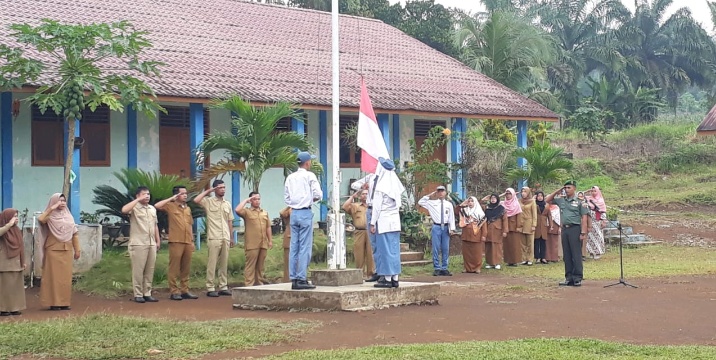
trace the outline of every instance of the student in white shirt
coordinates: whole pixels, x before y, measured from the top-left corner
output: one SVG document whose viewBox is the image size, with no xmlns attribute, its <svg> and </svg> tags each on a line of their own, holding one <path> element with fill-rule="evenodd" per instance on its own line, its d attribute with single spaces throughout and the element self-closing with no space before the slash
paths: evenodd
<svg viewBox="0 0 716 360">
<path fill-rule="evenodd" d="M 311 260 L 313 241 L 313 213 L 311 207 L 313 203 L 324 197 L 316 175 L 308 170 L 311 166 L 311 161 L 317 157 L 307 152 L 300 152 L 297 156 L 299 169 L 287 177 L 285 183 L 284 198 L 286 205 L 292 209 L 290 217 L 291 237 L 289 256 L 289 277 L 292 283 L 292 290 L 314 289 L 316 287 L 307 281 L 307 269 Z"/>
<path fill-rule="evenodd" d="M 378 180 L 375 184 L 372 213 L 370 225 L 370 232 L 376 236 L 376 272 L 381 278 L 374 286 L 380 288 L 399 287 L 398 277 L 401 272 L 400 253 L 400 236 L 401 226 L 399 213 L 402 195 L 405 189 L 394 170 L 396 165 L 389 159 L 379 158 L 380 163 L 376 173 Z"/>
<path fill-rule="evenodd" d="M 448 264 L 450 235 L 455 233 L 455 227 L 454 208 L 452 202 L 445 199 L 447 193 L 444 186 L 437 186 L 436 191 L 421 198 L 417 204 L 428 210 L 433 223 L 431 231 L 432 249 L 434 271 L 433 276 L 452 276 L 448 269 Z M 429 199 L 436 194 L 436 199 Z"/>
</svg>

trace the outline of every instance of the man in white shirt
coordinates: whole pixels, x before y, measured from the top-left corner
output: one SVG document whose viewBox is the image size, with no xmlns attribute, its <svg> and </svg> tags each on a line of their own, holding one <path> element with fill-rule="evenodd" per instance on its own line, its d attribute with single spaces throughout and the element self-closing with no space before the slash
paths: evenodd
<svg viewBox="0 0 716 360">
<path fill-rule="evenodd" d="M 421 198 L 417 204 L 429 211 L 433 224 L 431 231 L 432 249 L 434 271 L 433 276 L 452 276 L 448 269 L 448 263 L 450 236 L 455 232 L 455 226 L 454 209 L 453 205 L 450 201 L 445 199 L 447 194 L 446 190 L 444 186 L 437 186 L 436 191 Z M 430 199 L 436 194 L 436 199 Z"/>
<path fill-rule="evenodd" d="M 370 233 L 374 234 L 376 239 L 376 272 L 381 278 L 374 286 L 378 288 L 390 288 L 399 286 L 398 277 L 401 272 L 400 253 L 400 236 L 401 226 L 399 213 L 402 195 L 405 189 L 394 170 L 396 165 L 389 159 L 379 158 L 380 163 L 377 169 L 376 175 L 378 179 L 375 183 L 372 214 L 370 225 Z"/>
<path fill-rule="evenodd" d="M 313 235 L 313 214 L 311 207 L 313 203 L 322 199 L 323 195 L 316 175 L 308 170 L 311 166 L 311 161 L 317 157 L 307 152 L 300 152 L 297 156 L 299 169 L 287 177 L 285 182 L 284 197 L 286 205 L 292 209 L 290 217 L 291 237 L 289 256 L 289 276 L 294 290 L 312 289 L 316 287 L 307 281 L 307 270 L 312 255 Z"/>
<path fill-rule="evenodd" d="M 356 180 L 351 184 L 351 188 L 355 191 L 364 190 L 368 190 L 366 201 L 367 208 L 366 215 L 366 224 L 370 224 L 372 213 L 372 203 L 374 195 L 373 187 L 377 178 L 375 174 L 369 174 L 361 179 Z M 373 258 L 377 257 L 376 250 L 376 236 L 368 230 L 368 236 L 370 243 Z M 376 282 L 380 277 L 377 273 L 373 273 L 372 276 L 365 282 Z"/>
</svg>

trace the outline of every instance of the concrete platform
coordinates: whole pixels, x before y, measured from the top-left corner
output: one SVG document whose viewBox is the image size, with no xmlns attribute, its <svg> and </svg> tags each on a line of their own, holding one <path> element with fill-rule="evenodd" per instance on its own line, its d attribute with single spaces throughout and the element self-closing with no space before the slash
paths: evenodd
<svg viewBox="0 0 716 360">
<path fill-rule="evenodd" d="M 438 298 L 440 294 L 440 285 L 436 283 L 401 282 L 399 288 L 382 289 L 373 287 L 374 283 L 366 283 L 358 285 L 338 286 L 318 286 L 313 290 L 291 290 L 291 283 L 286 283 L 247 287 L 232 288 L 233 309 L 254 310 L 279 310 L 302 311 L 331 310 L 354 311 L 374 310 L 406 305 L 417 305 L 438 304 Z"/>
</svg>

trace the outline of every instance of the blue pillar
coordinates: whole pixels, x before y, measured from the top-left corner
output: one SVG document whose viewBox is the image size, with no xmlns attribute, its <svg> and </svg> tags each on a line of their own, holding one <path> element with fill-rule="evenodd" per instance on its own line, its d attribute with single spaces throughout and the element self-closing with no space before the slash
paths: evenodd
<svg viewBox="0 0 716 360">
<path fill-rule="evenodd" d="M 80 171 L 80 149 L 76 148 L 73 150 L 72 171 L 75 175 L 75 180 L 71 183 L 68 201 L 68 205 L 71 212 L 76 223 L 80 223 L 80 178 L 81 180 Z M 64 149 L 63 154 L 66 156 L 69 125 L 69 121 L 65 121 L 64 134 Z M 80 137 L 80 132 L 81 122 L 74 119 L 75 123 L 74 137 Z"/>
<path fill-rule="evenodd" d="M 190 169 L 191 171 L 191 179 L 196 179 L 197 177 L 203 169 L 203 164 L 197 163 L 197 149 L 204 139 L 204 113 L 203 104 L 199 103 L 190 103 L 189 107 L 190 111 L 190 133 L 189 137 L 191 153 L 190 157 L 191 163 Z M 200 250 L 200 235 L 198 221 L 194 221 L 194 227 L 196 234 L 196 249 Z"/>
<path fill-rule="evenodd" d="M 389 154 L 390 154 L 392 147 L 391 148 L 390 133 L 389 118 L 389 114 L 377 114 L 377 119 L 378 125 L 380 129 Z"/>
<path fill-rule="evenodd" d="M 303 110 L 298 110 L 296 116 L 297 114 L 300 118 L 295 117 L 291 119 L 291 130 L 299 134 L 304 135 L 305 135 L 305 129 L 304 114 Z"/>
<path fill-rule="evenodd" d="M 138 159 L 137 152 L 138 154 L 137 123 L 137 112 L 131 105 L 126 108 L 127 120 L 127 167 L 132 169 L 136 169 L 138 164 Z"/>
<path fill-rule="evenodd" d="M 392 152 L 392 160 L 400 160 L 401 140 L 400 137 L 400 115 L 396 114 L 393 114 L 392 119 L 392 140 L 391 144 Z"/>
<path fill-rule="evenodd" d="M 462 136 L 467 130 L 467 123 L 465 118 L 455 118 L 452 127 L 453 136 L 451 138 L 451 153 L 452 163 L 462 163 Z M 465 191 L 463 179 L 463 171 L 459 169 L 454 172 L 452 182 L 452 191 L 456 193 L 461 199 L 465 199 Z"/>
<path fill-rule="evenodd" d="M 327 176 L 328 169 L 327 156 L 328 149 L 327 144 L 328 131 L 327 126 L 327 111 L 323 110 L 319 110 L 319 159 L 323 169 L 323 173 L 321 177 L 321 184 L 324 204 L 321 205 L 320 210 L 320 221 L 326 221 L 328 209 L 325 203 L 328 199 Z M 334 141 L 339 141 L 338 139 L 334 139 Z"/>
<path fill-rule="evenodd" d="M 2 150 L 2 156 L 0 161 L 2 170 L 1 195 L 2 209 L 13 208 L 13 131 L 12 108 L 12 102 L 13 98 L 11 92 L 4 92 L 0 94 L 0 147 Z"/>
<path fill-rule="evenodd" d="M 232 195 L 232 203 L 234 206 L 239 204 L 241 201 L 241 191 L 240 187 L 241 179 L 240 173 L 236 171 L 232 173 L 231 183 Z M 236 216 L 234 220 L 233 225 L 236 227 L 240 226 L 240 217 Z M 239 130 L 232 124 L 231 129 L 232 134 L 237 135 Z M 237 116 L 232 112 L 232 122 L 234 116 Z"/>
<path fill-rule="evenodd" d="M 517 120 L 517 146 L 520 148 L 527 148 L 527 142 L 528 122 L 525 120 Z M 517 164 L 519 168 L 524 168 L 526 165 L 526 159 L 522 158 L 517 158 Z M 525 186 L 527 186 L 526 179 L 523 179 L 518 182 L 518 186 L 520 189 Z"/>
</svg>

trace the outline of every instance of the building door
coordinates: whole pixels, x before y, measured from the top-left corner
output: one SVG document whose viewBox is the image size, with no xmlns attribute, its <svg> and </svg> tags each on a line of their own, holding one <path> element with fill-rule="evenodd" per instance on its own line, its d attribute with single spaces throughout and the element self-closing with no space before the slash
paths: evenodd
<svg viewBox="0 0 716 360">
<path fill-rule="evenodd" d="M 445 121 L 415 120 L 414 129 L 415 129 L 414 138 L 416 145 L 416 147 L 419 151 L 427 137 L 430 130 L 435 127 L 445 127 L 446 125 Z M 443 162 L 447 162 L 447 145 L 442 145 L 436 149 L 430 158 L 430 160 L 437 160 Z M 418 198 L 424 196 L 433 192 L 437 186 L 446 184 L 428 183 L 419 194 L 416 194 Z M 426 214 L 429 212 L 421 208 L 420 211 Z M 421 176 L 420 174 L 416 174 L 417 178 Z"/>
<path fill-rule="evenodd" d="M 160 173 L 168 175 L 176 175 L 183 178 L 191 177 L 191 169 L 193 165 L 191 161 L 190 134 L 190 120 L 188 107 L 168 106 L 164 106 L 168 114 L 160 113 L 159 117 L 160 167 Z M 209 127 L 209 112 L 206 108 L 204 111 L 204 134 L 207 135 Z M 209 161 L 208 156 L 205 156 L 205 167 L 209 165 Z"/>
</svg>

